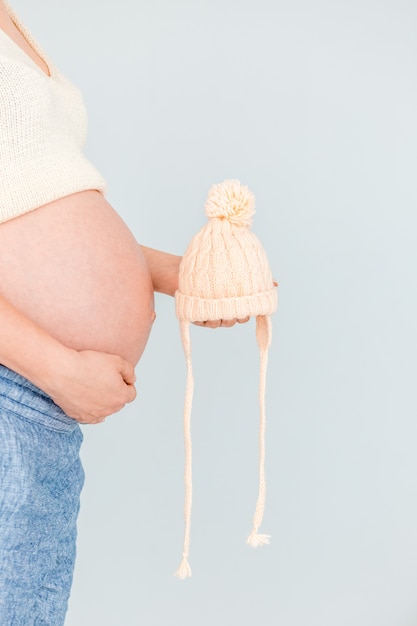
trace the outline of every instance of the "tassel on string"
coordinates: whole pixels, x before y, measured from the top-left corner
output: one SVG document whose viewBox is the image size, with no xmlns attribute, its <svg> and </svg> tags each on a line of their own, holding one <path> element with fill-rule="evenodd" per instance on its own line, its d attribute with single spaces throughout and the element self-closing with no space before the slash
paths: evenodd
<svg viewBox="0 0 417 626">
<path fill-rule="evenodd" d="M 260 547 L 264 545 L 266 545 L 270 543 L 270 537 L 272 536 L 265 534 L 261 534 L 254 532 L 252 532 L 247 539 L 246 543 L 252 547 L 255 548 Z"/>
<path fill-rule="evenodd" d="M 192 572 L 187 558 L 184 556 L 179 567 L 175 573 L 175 576 L 180 579 L 183 580 L 187 578 L 192 576 Z"/>
<path fill-rule="evenodd" d="M 259 448 L 259 493 L 253 521 L 253 526 L 252 531 L 248 538 L 246 543 L 255 548 L 269 544 L 270 535 L 257 533 L 261 525 L 264 513 L 266 493 L 265 472 L 265 432 L 266 422 L 265 401 L 266 375 L 268 355 L 268 349 L 271 343 L 272 330 L 271 325 L 271 321 L 269 316 L 258 316 L 256 319 L 256 336 L 260 351 L 260 380 L 259 391 L 260 413 Z"/>
</svg>

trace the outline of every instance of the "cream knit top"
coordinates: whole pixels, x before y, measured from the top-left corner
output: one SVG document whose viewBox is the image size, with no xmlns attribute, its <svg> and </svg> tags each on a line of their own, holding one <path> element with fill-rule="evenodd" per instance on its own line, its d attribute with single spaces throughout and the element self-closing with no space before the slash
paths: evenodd
<svg viewBox="0 0 417 626">
<path fill-rule="evenodd" d="M 83 190 L 96 189 L 102 192 L 106 190 L 105 180 L 84 155 L 82 150 L 86 139 L 87 123 L 86 111 L 80 91 L 54 67 L 25 27 L 6 4 L 10 17 L 31 46 L 48 65 L 50 76 L 46 75 L 38 65 L 0 28 L 0 222 L 11 219 L 57 199 Z"/>
</svg>

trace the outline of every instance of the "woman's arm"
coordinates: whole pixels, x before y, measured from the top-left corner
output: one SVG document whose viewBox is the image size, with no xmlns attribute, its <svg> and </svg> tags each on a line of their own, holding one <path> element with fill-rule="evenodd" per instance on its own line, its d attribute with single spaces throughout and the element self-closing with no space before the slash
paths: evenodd
<svg viewBox="0 0 417 626">
<path fill-rule="evenodd" d="M 140 245 L 140 247 L 145 257 L 151 276 L 154 291 L 168 295 L 174 296 L 178 286 L 178 275 L 180 262 L 182 257 Z"/>
<path fill-rule="evenodd" d="M 136 395 L 134 384 L 135 378 L 133 366 L 118 356 L 92 351 L 75 351 L 63 345 L 10 304 L 7 300 L 0 296 L 0 363 L 20 374 L 51 396 L 56 403 L 70 416 L 82 423 L 96 423 L 102 421 L 107 416 L 119 410 L 128 402 L 132 401 Z"/>
<path fill-rule="evenodd" d="M 178 275 L 180 262 L 182 257 L 140 245 L 141 248 L 147 262 L 151 276 L 154 290 L 158 292 L 173 296 L 178 288 Z M 244 323 L 248 321 L 249 317 L 243 319 L 223 320 L 212 320 L 204 322 L 195 322 L 195 325 L 202 326 L 206 328 L 230 327 L 238 323 Z"/>
</svg>

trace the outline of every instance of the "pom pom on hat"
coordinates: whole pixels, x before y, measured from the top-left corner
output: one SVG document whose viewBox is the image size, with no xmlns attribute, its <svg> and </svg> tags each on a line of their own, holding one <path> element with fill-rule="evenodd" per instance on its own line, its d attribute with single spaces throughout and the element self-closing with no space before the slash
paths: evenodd
<svg viewBox="0 0 417 626">
<path fill-rule="evenodd" d="M 208 218 L 214 218 L 225 219 L 234 225 L 243 226 L 250 226 L 252 222 L 252 217 L 255 212 L 255 196 L 248 188 L 235 179 L 226 180 L 219 184 L 213 185 L 209 192 L 207 200 L 205 204 L 205 212 Z"/>
<path fill-rule="evenodd" d="M 251 532 L 247 540 L 248 545 L 258 547 L 269 543 L 269 536 L 258 532 L 263 517 L 265 502 L 265 392 L 268 351 L 271 342 L 272 330 L 270 315 L 277 309 L 277 294 L 266 254 L 260 242 L 250 230 L 253 215 L 255 211 L 255 197 L 249 189 L 233 178 L 212 186 L 205 204 L 205 211 L 209 221 L 192 239 L 181 261 L 179 273 L 179 286 L 175 295 L 177 316 L 180 322 L 181 337 L 187 364 L 187 380 L 184 410 L 185 477 L 185 504 L 184 508 L 185 530 L 182 562 L 176 572 L 177 578 L 184 579 L 191 576 L 191 569 L 188 560 L 190 541 L 192 490 L 192 465 L 191 414 L 194 383 L 191 356 L 190 322 L 239 319 L 249 316 L 256 316 L 256 337 L 260 352 L 260 377 L 259 392 L 260 414 L 259 449 L 259 493 Z"/>
</svg>

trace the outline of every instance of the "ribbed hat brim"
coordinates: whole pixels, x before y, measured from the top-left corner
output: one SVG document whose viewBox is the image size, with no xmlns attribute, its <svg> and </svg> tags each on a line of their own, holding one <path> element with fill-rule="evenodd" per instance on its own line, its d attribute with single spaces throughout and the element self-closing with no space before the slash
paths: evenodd
<svg viewBox="0 0 417 626">
<path fill-rule="evenodd" d="M 274 286 L 272 289 L 259 293 L 244 296 L 215 299 L 201 298 L 183 294 L 177 291 L 175 295 L 176 305 L 176 312 L 178 319 L 193 322 L 198 322 L 220 320 L 242 319 L 248 316 L 269 315 L 273 313 L 277 307 L 277 291 Z"/>
</svg>

